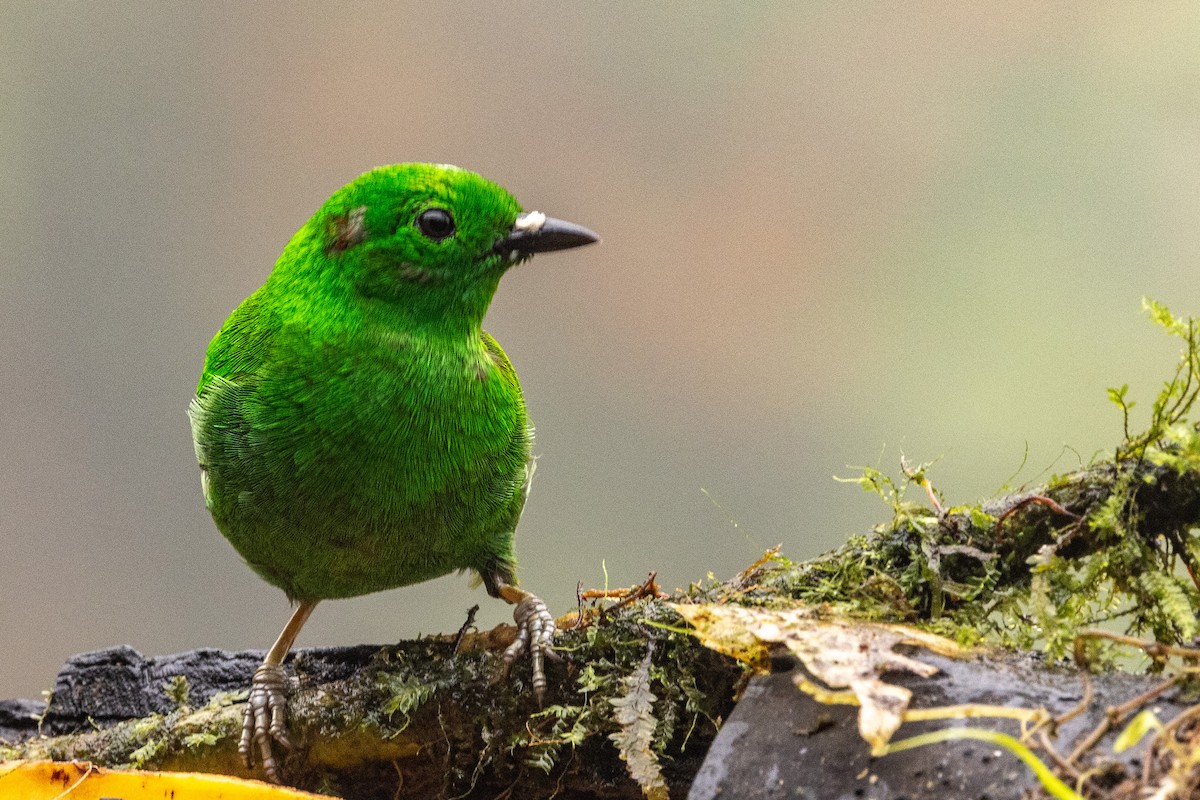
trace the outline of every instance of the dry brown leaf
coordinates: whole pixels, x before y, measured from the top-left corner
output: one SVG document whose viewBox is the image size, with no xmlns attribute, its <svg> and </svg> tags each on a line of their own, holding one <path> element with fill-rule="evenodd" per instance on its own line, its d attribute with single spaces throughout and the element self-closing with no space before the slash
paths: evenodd
<svg viewBox="0 0 1200 800">
<path fill-rule="evenodd" d="M 909 689 L 884 682 L 879 676 L 886 671 L 908 671 L 928 678 L 937 672 L 937 668 L 894 651 L 898 644 L 917 645 L 943 655 L 961 658 L 967 651 L 948 639 L 905 626 L 872 623 L 863 621 L 820 618 L 807 606 L 781 610 L 724 605 L 670 605 L 694 627 L 696 636 L 706 646 L 766 671 L 770 645 L 783 645 L 801 661 L 810 674 L 832 689 L 850 689 L 860 706 L 858 725 L 860 733 L 876 752 L 885 746 L 901 723 L 911 697 Z M 806 682 L 804 675 L 795 676 L 798 687 Z"/>
</svg>

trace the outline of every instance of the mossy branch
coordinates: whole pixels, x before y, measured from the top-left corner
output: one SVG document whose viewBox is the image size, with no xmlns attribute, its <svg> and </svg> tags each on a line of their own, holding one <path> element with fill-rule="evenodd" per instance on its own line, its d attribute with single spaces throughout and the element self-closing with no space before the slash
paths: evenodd
<svg viewBox="0 0 1200 800">
<path fill-rule="evenodd" d="M 1085 633 L 1100 622 L 1163 645 L 1142 647 L 1153 670 L 1197 635 L 1200 563 L 1200 429 L 1187 419 L 1200 393 L 1200 330 L 1148 300 L 1150 317 L 1184 344 L 1180 363 L 1154 401 L 1147 430 L 1130 434 L 1128 388 L 1109 390 L 1124 419 L 1125 435 L 1111 456 L 1045 482 L 977 504 L 947 505 L 934 489 L 934 469 L 904 465 L 898 480 L 869 468 L 856 481 L 888 502 L 892 519 L 828 555 L 795 563 L 774 552 L 730 581 L 697 583 L 670 599 L 674 602 L 785 607 L 803 603 L 830 617 L 908 623 L 971 644 L 1041 651 L 1054 663 L 1071 655 L 1096 670 L 1116 661 L 1125 640 Z M 746 673 L 741 666 L 702 647 L 685 629 L 650 581 L 622 598 L 599 592 L 573 616 L 563 619 L 557 645 L 568 661 L 553 669 L 548 707 L 533 707 L 519 666 L 508 684 L 497 685 L 497 651 L 511 641 L 511 626 L 465 637 L 456 655 L 456 636 L 438 637 L 386 647 L 301 652 L 291 663 L 300 683 L 292 702 L 292 730 L 305 747 L 284 765 L 289 780 L 351 797 L 430 796 L 616 797 L 682 795 Z M 119 650 L 141 682 L 132 704 L 112 706 L 113 673 L 86 662 L 65 671 L 40 724 L 9 730 L 0 758 L 90 759 L 104 765 L 244 772 L 235 754 L 243 695 L 229 694 L 247 685 L 258 654 L 228 654 L 205 672 L 187 664 L 173 672 L 166 659 L 144 660 Z M 929 506 L 905 496 L 913 484 L 922 489 Z M 1166 724 L 1160 736 L 1186 729 Z"/>
</svg>

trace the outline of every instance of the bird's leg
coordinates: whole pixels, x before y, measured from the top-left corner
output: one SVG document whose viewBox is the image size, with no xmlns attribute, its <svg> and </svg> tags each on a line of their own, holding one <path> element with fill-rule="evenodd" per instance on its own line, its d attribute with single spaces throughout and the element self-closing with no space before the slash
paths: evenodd
<svg viewBox="0 0 1200 800">
<path fill-rule="evenodd" d="M 489 594 L 514 605 L 514 619 L 517 625 L 517 635 L 515 641 L 502 654 L 505 674 L 523 651 L 528 650 L 531 662 L 533 692 L 539 707 L 543 705 L 547 684 L 544 668 L 545 659 L 562 660 L 553 649 L 553 638 L 556 630 L 555 621 L 544 602 L 538 597 L 510 583 L 511 578 L 490 570 L 484 573 L 484 582 Z"/>
<path fill-rule="evenodd" d="M 318 601 L 302 601 L 255 673 L 243 718 L 243 728 L 238 750 L 247 768 L 252 769 L 256 751 L 269 781 L 279 784 L 278 765 L 272 752 L 272 741 L 276 741 L 287 750 L 295 749 L 286 732 L 287 676 L 282 665 L 296 638 Z"/>
</svg>

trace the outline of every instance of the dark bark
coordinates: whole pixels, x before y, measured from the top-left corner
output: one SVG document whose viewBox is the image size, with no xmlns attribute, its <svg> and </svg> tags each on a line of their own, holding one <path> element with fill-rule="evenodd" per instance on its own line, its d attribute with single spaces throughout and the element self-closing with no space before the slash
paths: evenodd
<svg viewBox="0 0 1200 800">
<path fill-rule="evenodd" d="M 708 742 L 701 741 L 668 766 L 675 797 L 691 784 L 691 799 L 792 797 L 796 787 L 807 787 L 807 797 L 1018 798 L 1037 787 L 1035 776 L 1010 754 L 978 741 L 954 742 L 873 759 L 856 729 L 856 707 L 820 704 L 796 689 L 788 670 L 753 678 L 701 764 Z M 381 699 L 363 678 L 397 655 L 398 649 L 361 646 L 303 651 L 292 661 L 300 680 L 292 726 L 308 746 L 288 762 L 290 780 L 307 788 L 330 787 L 350 798 L 403 797 L 436 797 L 448 791 L 447 776 L 456 766 L 474 769 L 481 746 L 474 720 L 487 716 L 498 731 L 502 715 L 512 713 L 519 724 L 534 709 L 520 704 L 496 708 L 490 695 L 502 688 L 478 686 L 426 702 L 401 734 L 387 740 L 379 729 L 360 729 L 357 720 L 373 714 L 358 707 Z M 30 757 L 85 758 L 99 762 L 133 743 L 130 726 L 156 713 L 177 732 L 154 758 L 157 767 L 245 774 L 234 751 L 240 703 L 208 712 L 181 710 L 162 688 L 179 675 L 188 678 L 191 709 L 247 684 L 261 653 L 206 650 L 148 659 L 124 647 L 74 657 L 60 673 L 49 711 L 30 701 L 0 702 L 3 739 L 27 741 Z M 1079 704 L 1085 689 L 1077 672 L 1049 668 L 1032 656 L 983 657 L 958 661 L 930 654 L 919 656 L 941 670 L 932 680 L 899 673 L 894 681 L 914 690 L 913 708 L 977 703 L 1045 709 L 1058 716 Z M 545 796 L 557 788 L 562 798 L 641 798 L 609 741 L 594 735 L 566 766 L 549 776 L 513 765 L 488 767 L 478 778 L 469 796 L 492 797 L 515 785 L 523 797 Z M 1081 714 L 1060 726 L 1052 742 L 1063 756 L 1104 719 L 1106 708 L 1122 704 L 1162 682 L 1156 677 L 1112 674 L 1093 677 L 1094 696 Z M 1110 744 L 1122 726 L 1116 725 L 1078 761 L 1079 770 L 1098 769 L 1096 781 L 1111 789 L 1141 771 L 1144 747 L 1113 755 Z M 1165 720 L 1190 705 L 1174 689 L 1154 701 L 1156 710 Z M 183 735 L 214 729 L 224 732 L 217 745 L 188 748 L 182 742 Z M 1016 722 L 983 718 L 953 723 L 1018 733 Z M 940 721 L 906 724 L 900 737 L 948 724 Z M 39 722 L 28 715 L 41 712 L 42 741 L 36 738 Z M 790 669 L 794 664 L 783 658 L 776 666 Z M 331 726 L 330 709 L 341 722 Z"/>
</svg>

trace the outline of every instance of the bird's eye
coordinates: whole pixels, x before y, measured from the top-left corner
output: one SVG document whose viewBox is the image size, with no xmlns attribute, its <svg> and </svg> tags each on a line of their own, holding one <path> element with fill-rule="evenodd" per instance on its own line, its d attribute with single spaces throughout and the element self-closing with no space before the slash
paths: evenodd
<svg viewBox="0 0 1200 800">
<path fill-rule="evenodd" d="M 424 236 L 435 242 L 440 241 L 453 235 L 455 231 L 455 221 L 449 212 L 441 208 L 429 208 L 418 215 L 415 221 L 418 229 Z"/>
</svg>

